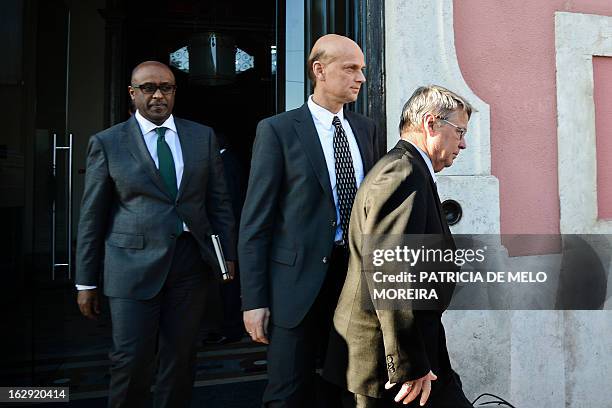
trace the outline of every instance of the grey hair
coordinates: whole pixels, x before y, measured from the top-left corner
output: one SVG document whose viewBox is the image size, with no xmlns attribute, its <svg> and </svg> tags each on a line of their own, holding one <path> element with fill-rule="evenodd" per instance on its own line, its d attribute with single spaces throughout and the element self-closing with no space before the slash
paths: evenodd
<svg viewBox="0 0 612 408">
<path fill-rule="evenodd" d="M 451 91 L 443 87 L 435 85 L 430 85 L 417 88 L 405 104 L 402 110 L 399 126 L 400 135 L 403 131 L 410 130 L 416 130 L 426 114 L 429 113 L 441 119 L 446 119 L 455 111 L 460 109 L 466 113 L 469 119 L 474 109 L 471 104 L 462 97 Z"/>
</svg>

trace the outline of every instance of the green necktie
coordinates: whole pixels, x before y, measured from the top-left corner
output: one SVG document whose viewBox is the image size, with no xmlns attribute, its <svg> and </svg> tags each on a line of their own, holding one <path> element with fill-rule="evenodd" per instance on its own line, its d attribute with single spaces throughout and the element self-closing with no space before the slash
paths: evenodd
<svg viewBox="0 0 612 408">
<path fill-rule="evenodd" d="M 167 128 L 163 127 L 159 127 L 155 129 L 158 136 L 157 141 L 157 149 L 159 168 L 160 174 L 173 200 L 176 201 L 178 190 L 177 185 L 175 164 L 173 158 L 172 153 L 165 139 L 165 133 Z M 183 230 L 183 222 L 179 217 L 177 229 L 177 233 L 180 234 Z"/>
<path fill-rule="evenodd" d="M 176 200 L 178 190 L 177 186 L 175 165 L 171 151 L 165 139 L 166 127 L 159 127 L 155 129 L 158 136 L 157 141 L 157 149 L 159 168 L 160 174 L 173 200 Z"/>
</svg>

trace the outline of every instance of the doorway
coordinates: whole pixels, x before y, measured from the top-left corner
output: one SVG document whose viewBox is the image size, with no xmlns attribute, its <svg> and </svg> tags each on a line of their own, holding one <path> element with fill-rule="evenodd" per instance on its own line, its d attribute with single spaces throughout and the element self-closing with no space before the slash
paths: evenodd
<svg viewBox="0 0 612 408">
<path fill-rule="evenodd" d="M 84 178 L 87 141 L 91 135 L 130 117 L 127 88 L 131 69 L 141 61 L 152 59 L 168 63 L 176 76 L 178 88 L 174 115 L 211 126 L 225 140 L 223 148 L 235 150 L 238 161 L 235 167 L 246 181 L 250 151 L 257 121 L 277 112 L 276 58 L 278 15 L 277 0 L 258 2 L 216 1 L 131 1 L 7 0 L 0 22 L 9 40 L 1 47 L 10 65 L 0 67 L 0 94 L 7 103 L 0 112 L 5 128 L 0 137 L 1 268 L 4 279 L 0 287 L 3 328 L 0 371 L 0 385 L 44 386 L 68 386 L 73 400 L 103 398 L 107 389 L 111 326 L 106 303 L 102 305 L 102 314 L 97 322 L 86 321 L 77 310 L 74 282 L 74 250 Z M 252 391 L 256 395 L 265 367 L 254 364 L 264 356 L 263 346 L 239 345 L 201 347 L 199 354 L 197 387 L 217 387 L 224 379 L 240 377 L 251 384 Z M 212 47 L 230 49 L 229 70 L 212 73 L 200 68 L 194 55 Z"/>
</svg>

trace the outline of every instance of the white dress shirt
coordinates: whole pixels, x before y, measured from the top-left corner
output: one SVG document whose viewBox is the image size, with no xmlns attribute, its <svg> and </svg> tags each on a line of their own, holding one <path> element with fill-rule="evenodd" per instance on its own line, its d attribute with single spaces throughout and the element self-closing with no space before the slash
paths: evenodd
<svg viewBox="0 0 612 408">
<path fill-rule="evenodd" d="M 138 110 L 137 110 L 134 116 L 139 126 L 145 142 L 147 149 L 157 168 L 159 169 L 159 162 L 157 150 L 157 140 L 158 136 L 155 129 L 159 127 L 165 127 L 166 130 L 164 138 L 170 149 L 173 157 L 177 182 L 177 189 L 180 185 L 184 169 L 184 165 L 182 152 L 179 138 L 177 132 L 175 122 L 171 114 L 162 125 L 158 126 L 142 116 Z M 76 285 L 77 290 L 82 290 L 95 289 L 97 286 L 80 285 Z M 188 231 L 187 226 L 183 223 L 184 230 Z"/>
<path fill-rule="evenodd" d="M 157 140 L 158 136 L 155 130 L 159 127 L 166 127 L 165 139 L 171 151 L 174 160 L 177 183 L 177 189 L 180 185 L 184 169 L 184 165 L 182 151 L 173 116 L 171 114 L 161 126 L 159 126 L 151 122 L 142 116 L 137 109 L 135 116 L 141 130 L 147 148 L 157 168 L 159 169 L 159 162 L 157 150 Z"/>
<path fill-rule="evenodd" d="M 358 188 L 363 180 L 364 176 L 363 164 L 360 151 L 354 134 L 349 123 L 344 116 L 344 113 L 342 109 L 335 114 L 316 104 L 310 95 L 307 103 L 312 116 L 324 154 L 332 189 L 333 197 L 336 209 L 336 215 L 337 227 L 334 241 L 338 242 L 342 240 L 342 230 L 340 220 L 340 214 L 338 202 L 335 167 L 333 140 L 335 129 L 332 123 L 334 116 L 338 116 L 347 137 L 354 167 L 356 184 Z"/>
<path fill-rule="evenodd" d="M 434 183 L 437 183 L 437 179 L 432 165 L 432 162 L 428 155 L 416 145 L 410 141 L 407 141 L 415 147 L 420 154 L 424 160 L 428 168 Z"/>
</svg>

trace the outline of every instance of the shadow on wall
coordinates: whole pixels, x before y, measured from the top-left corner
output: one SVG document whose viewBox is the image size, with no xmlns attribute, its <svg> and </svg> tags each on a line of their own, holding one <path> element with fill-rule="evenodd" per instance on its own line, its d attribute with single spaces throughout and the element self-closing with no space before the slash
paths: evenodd
<svg viewBox="0 0 612 408">
<path fill-rule="evenodd" d="M 563 235 L 563 256 L 555 306 L 557 310 L 599 310 L 603 308 L 608 296 L 607 292 L 608 282 L 607 271 L 605 265 L 609 265 L 611 249 L 606 235 Z"/>
</svg>

